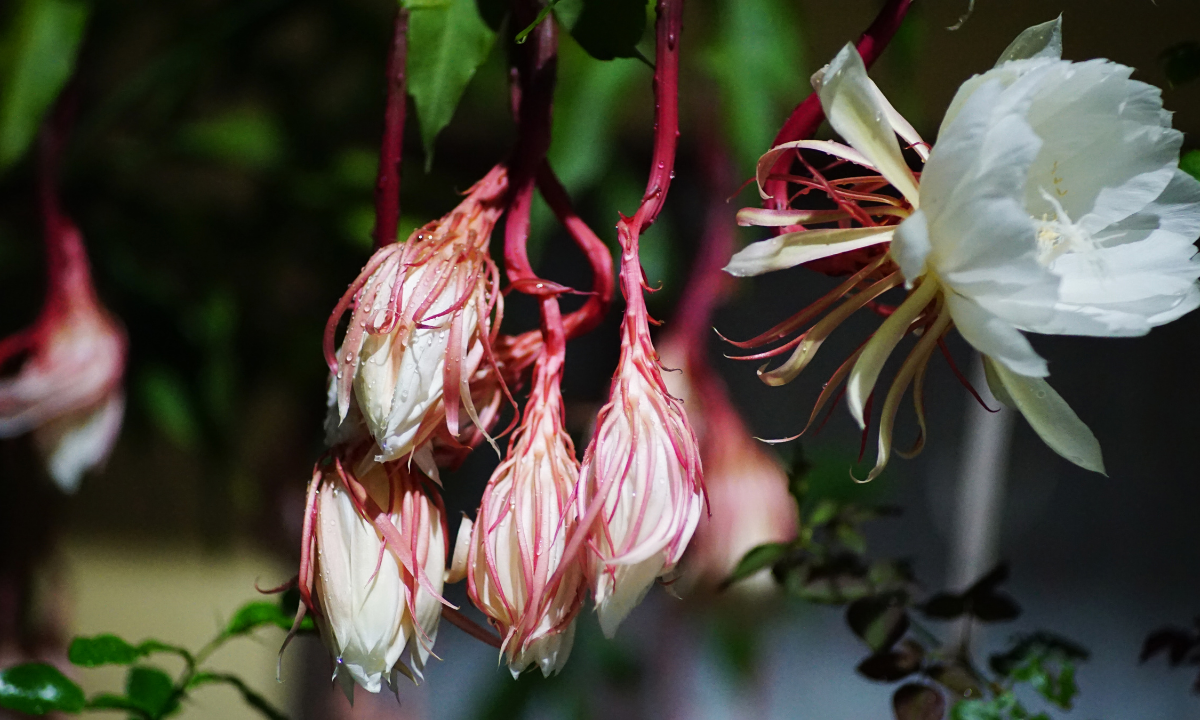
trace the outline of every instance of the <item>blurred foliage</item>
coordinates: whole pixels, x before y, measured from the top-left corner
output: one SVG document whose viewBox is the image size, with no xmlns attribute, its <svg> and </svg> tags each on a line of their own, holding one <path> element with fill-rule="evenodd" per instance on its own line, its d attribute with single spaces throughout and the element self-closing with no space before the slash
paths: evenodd
<svg viewBox="0 0 1200 720">
<path fill-rule="evenodd" d="M 1088 659 L 1088 652 L 1070 640 L 1046 631 L 1014 637 L 1008 650 L 991 656 L 987 671 L 970 656 L 969 623 L 1009 622 L 1020 616 L 1019 604 L 999 587 L 1010 577 L 1007 565 L 1000 565 L 961 592 L 944 591 L 924 595 L 908 562 L 901 560 L 868 560 L 864 524 L 896 513 L 895 509 L 827 495 L 809 481 L 814 467 L 800 457 L 795 463 L 789 486 L 799 505 L 801 534 L 793 542 L 762 545 L 749 551 L 726 582 L 726 587 L 770 567 L 776 580 L 788 594 L 810 602 L 845 606 L 845 623 L 871 652 L 857 667 L 859 675 L 885 684 L 907 681 L 893 693 L 893 713 L 898 720 L 943 720 L 949 705 L 951 720 L 1050 720 L 1047 713 L 1030 714 L 1015 692 L 1019 686 L 1027 686 L 1055 707 L 1069 710 L 1079 689 L 1075 681 L 1075 664 Z M 967 623 L 964 639 L 952 643 L 944 642 L 923 623 L 929 620 Z"/>
<path fill-rule="evenodd" d="M 255 601 L 242 606 L 213 639 L 197 652 L 153 639 L 134 644 L 112 634 L 74 638 L 68 650 L 68 660 L 77 667 L 88 668 L 115 665 L 129 667 L 123 693 L 101 693 L 87 699 L 82 689 L 55 667 L 41 663 L 28 663 L 0 670 L 0 707 L 32 715 L 63 713 L 122 711 L 139 720 L 157 720 L 177 714 L 194 690 L 207 685 L 222 684 L 232 686 L 248 705 L 270 720 L 286 720 L 286 716 L 235 675 L 206 671 L 203 665 L 214 652 L 231 639 L 248 635 L 261 627 L 276 626 L 286 630 L 292 629 L 298 594 L 293 591 L 283 595 L 278 603 Z M 160 667 L 137 663 L 161 653 L 183 660 L 184 668 L 175 679 Z M 310 617 L 296 627 L 297 632 L 309 633 L 316 632 Z"/>
<path fill-rule="evenodd" d="M 1200 616 L 1193 621 L 1193 628 L 1183 628 L 1170 626 L 1159 629 L 1148 636 L 1144 642 L 1139 662 L 1144 663 L 1159 655 L 1165 655 L 1170 667 L 1175 668 L 1183 666 L 1200 667 Z M 1200 693 L 1200 675 L 1197 675 L 1192 687 L 1193 692 Z"/>
<path fill-rule="evenodd" d="M 1177 86 L 1194 80 L 1200 76 L 1200 42 L 1192 41 L 1187 41 L 1169 47 L 1162 53 L 1161 58 L 1166 76 L 1172 86 Z"/>
</svg>

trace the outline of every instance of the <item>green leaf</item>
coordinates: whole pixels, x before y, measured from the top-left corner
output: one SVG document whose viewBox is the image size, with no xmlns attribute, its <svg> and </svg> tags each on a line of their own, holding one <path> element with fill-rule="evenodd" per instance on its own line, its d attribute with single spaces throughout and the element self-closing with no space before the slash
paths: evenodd
<svg viewBox="0 0 1200 720">
<path fill-rule="evenodd" d="M 84 708 L 85 700 L 82 689 L 53 666 L 40 663 L 30 663 L 10 667 L 0 672 L 0 707 L 33 715 L 41 715 L 54 711 L 77 713 Z"/>
<path fill-rule="evenodd" d="M 907 632 L 910 623 L 906 609 L 906 595 L 902 592 L 891 592 L 863 598 L 851 603 L 847 609 L 846 621 L 851 628 L 874 652 L 879 653 L 891 648 Z"/>
<path fill-rule="evenodd" d="M 786 556 L 790 548 L 790 543 L 767 543 L 756 547 L 747 552 L 739 562 L 731 575 L 721 585 L 725 587 L 755 574 L 764 569 L 772 566 L 778 561 Z"/>
<path fill-rule="evenodd" d="M 190 123 L 181 128 L 177 143 L 183 151 L 200 158 L 251 170 L 265 170 L 277 165 L 284 156 L 284 134 L 274 119 L 260 112 L 252 110 L 238 110 L 215 117 Z"/>
<path fill-rule="evenodd" d="M 87 3 L 80 0 L 22 0 L 11 16 L 11 24 L 0 44 L 0 170 L 9 167 L 22 156 L 34 138 L 46 112 L 55 100 L 72 73 L 89 10 Z"/>
<path fill-rule="evenodd" d="M 139 394 L 146 411 L 159 430 L 178 447 L 187 450 L 194 449 L 199 440 L 200 433 L 193 404 L 184 381 L 175 370 L 164 366 L 152 366 L 142 371 L 138 384 Z"/>
<path fill-rule="evenodd" d="M 1180 160 L 1179 167 L 1182 171 L 1190 175 L 1195 178 L 1200 179 L 1200 150 L 1191 150 L 1183 155 Z"/>
<path fill-rule="evenodd" d="M 189 689 L 211 684 L 227 684 L 236 688 L 248 705 L 270 720 L 288 720 L 288 716 L 276 708 L 265 698 L 246 685 L 244 681 L 234 675 L 211 673 L 197 673 L 188 684 Z"/>
<path fill-rule="evenodd" d="M 160 669 L 146 666 L 135 666 L 130 669 L 126 681 L 126 693 L 130 701 L 138 708 L 155 718 L 163 717 L 176 709 L 178 705 L 178 699 L 175 693 L 174 683 L 170 676 Z"/>
<path fill-rule="evenodd" d="M 226 627 L 224 632 L 229 636 L 245 634 L 265 625 L 273 625 L 285 629 L 290 629 L 294 619 L 286 615 L 279 604 L 266 601 L 253 601 L 241 607 L 232 617 Z"/>
<path fill-rule="evenodd" d="M 917 683 L 908 683 L 899 688 L 893 695 L 893 710 L 896 720 L 943 720 L 946 706 L 944 696 L 933 687 Z"/>
<path fill-rule="evenodd" d="M 809 515 L 806 525 L 813 528 L 819 527 L 827 524 L 837 515 L 840 506 L 838 502 L 830 499 L 821 499 Z"/>
<path fill-rule="evenodd" d="M 411 10 L 408 33 L 407 88 L 415 103 L 425 154 L 425 166 L 427 173 L 432 165 L 434 142 L 439 132 L 448 125 L 471 78 L 490 52 L 496 35 L 481 16 L 475 0 L 446 0 L 437 4 L 407 3 Z"/>
<path fill-rule="evenodd" d="M 107 693 L 102 693 L 88 700 L 86 707 L 89 709 L 108 710 L 106 709 L 132 711 L 142 715 L 144 711 L 142 707 L 126 696 Z"/>
<path fill-rule="evenodd" d="M 599 60 L 638 57 L 637 46 L 645 32 L 647 0 L 561 0 L 554 8 L 554 14 L 571 35 L 588 54 Z"/>
<path fill-rule="evenodd" d="M 73 664 L 84 667 L 94 667 L 113 664 L 120 665 L 129 665 L 147 654 L 139 648 L 114 635 L 104 634 L 90 638 L 77 636 L 71 643 L 68 650 L 68 659 Z"/>
<path fill-rule="evenodd" d="M 1200 77 L 1200 43 L 1193 41 L 1188 41 L 1172 46 L 1162 53 L 1161 58 L 1168 81 L 1174 86 L 1186 83 Z"/>
</svg>

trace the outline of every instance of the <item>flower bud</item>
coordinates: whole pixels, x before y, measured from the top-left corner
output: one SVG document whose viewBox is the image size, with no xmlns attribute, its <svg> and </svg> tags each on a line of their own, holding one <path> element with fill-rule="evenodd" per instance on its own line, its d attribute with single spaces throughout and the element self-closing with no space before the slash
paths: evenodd
<svg viewBox="0 0 1200 720">
<path fill-rule="evenodd" d="M 393 243 L 378 250 L 335 309 L 326 328 L 326 357 L 336 381 L 339 418 L 345 421 L 354 393 L 368 428 L 380 447 L 380 460 L 395 460 L 413 451 L 419 443 L 416 437 L 424 419 L 445 398 L 445 423 L 451 435 L 458 435 L 460 401 L 473 421 L 477 417 L 467 380 L 491 353 L 492 327 L 499 324 L 500 304 L 498 271 L 487 250 L 491 231 L 504 206 L 507 184 L 506 168 L 499 165 L 469 191 L 467 197 L 452 213 L 415 231 L 406 243 Z M 354 307 L 341 348 L 334 355 L 333 346 L 337 323 L 352 303 Z"/>
<path fill-rule="evenodd" d="M 47 235 L 49 278 L 46 302 L 33 326 L 0 341 L 0 364 L 24 353 L 25 358 L 17 375 L 0 381 L 0 437 L 11 437 L 33 431 L 35 443 L 45 460 L 50 475 L 63 490 L 71 493 L 77 488 L 83 473 L 105 461 L 119 433 L 124 409 L 124 397 L 121 383 L 125 368 L 126 338 L 118 322 L 97 300 L 80 232 L 63 217 L 52 223 Z"/>
<path fill-rule="evenodd" d="M 670 576 L 694 532 L 704 505 L 701 463 L 695 437 L 679 400 L 668 394 L 650 335 L 635 247 L 624 246 L 622 282 L 628 305 L 622 328 L 621 355 L 607 405 L 602 408 L 581 469 L 579 498 L 581 523 L 587 530 L 592 557 L 590 576 L 602 630 L 611 637 L 622 620 L 642 598 L 656 578 Z"/>
<path fill-rule="evenodd" d="M 564 557 L 565 548 L 576 525 L 576 511 L 572 498 L 579 472 L 572 441 L 564 429 L 560 385 L 562 357 L 546 353 L 538 363 L 535 384 L 522 423 L 513 440 L 507 457 L 494 473 L 484 493 L 479 514 L 473 526 L 468 564 L 468 590 L 471 598 L 499 630 L 510 669 L 514 678 L 530 665 L 537 665 L 547 677 L 563 668 L 572 646 L 575 619 L 586 591 L 584 568 L 578 557 Z"/>
<path fill-rule="evenodd" d="M 361 446 L 357 465 L 351 473 L 340 458 L 314 478 L 312 528 L 316 552 L 307 558 L 312 564 L 310 597 L 315 596 L 316 619 L 323 639 L 336 661 L 334 676 L 350 698 L 355 681 L 369 692 L 379 692 L 383 680 L 394 686 L 397 673 L 418 679 L 431 653 L 441 613 L 441 593 L 446 552 L 443 507 L 425 479 L 401 462 L 375 463 L 368 447 Z M 399 661 L 406 645 L 409 649 L 409 667 Z"/>
</svg>

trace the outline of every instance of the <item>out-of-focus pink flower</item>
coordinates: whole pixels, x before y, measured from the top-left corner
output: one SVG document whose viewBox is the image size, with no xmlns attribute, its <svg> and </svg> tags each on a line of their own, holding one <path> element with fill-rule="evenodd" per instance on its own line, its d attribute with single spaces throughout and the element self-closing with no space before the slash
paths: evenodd
<svg viewBox="0 0 1200 720">
<path fill-rule="evenodd" d="M 573 643 L 574 623 L 586 591 L 584 568 L 578 557 L 564 557 L 567 543 L 577 523 L 573 497 L 580 470 L 572 442 L 564 428 L 561 392 L 562 338 L 538 359 L 532 393 L 523 420 L 509 448 L 508 456 L 495 471 L 484 493 L 479 513 L 472 529 L 465 520 L 462 532 L 471 532 L 467 574 L 469 595 L 501 633 L 510 670 L 515 677 L 531 665 L 537 665 L 546 677 L 562 669 Z"/>
<path fill-rule="evenodd" d="M 460 434 L 460 406 L 479 424 L 468 381 L 478 367 L 491 357 L 491 346 L 501 313 L 498 271 L 487 250 L 492 228 L 504 208 L 508 185 L 506 168 L 500 164 L 469 190 L 463 202 L 450 214 L 415 231 L 406 243 L 392 243 L 376 252 L 336 307 L 326 327 L 325 352 L 335 380 L 339 418 L 345 420 L 354 394 L 368 428 L 380 448 L 379 460 L 395 460 L 418 448 L 418 434 L 424 420 L 441 404 L 444 408 L 444 423 L 451 437 Z M 334 352 L 337 325 L 350 306 L 354 306 L 341 348 Z"/>
<path fill-rule="evenodd" d="M 681 566 L 682 574 L 677 584 L 682 592 L 715 590 L 733 571 L 747 552 L 761 544 L 792 541 L 797 535 L 797 505 L 789 492 L 787 474 L 776 459 L 752 436 L 738 412 L 732 405 L 723 383 L 703 360 L 688 355 L 683 343 L 669 339 L 660 344 L 664 366 L 679 369 L 664 376 L 672 393 L 681 398 L 693 417 L 701 419 L 695 425 L 705 471 L 705 486 L 709 503 L 709 513 L 701 518 Z M 776 586 L 765 569 L 761 574 L 737 583 L 731 590 L 744 594 L 772 593 Z"/>
<path fill-rule="evenodd" d="M 334 676 L 349 698 L 356 682 L 369 692 L 378 692 L 383 681 L 393 686 L 399 674 L 418 680 L 432 650 L 441 613 L 442 591 L 446 552 L 444 506 L 428 480 L 402 462 L 376 463 L 370 443 L 362 443 L 353 448 L 334 448 L 332 464 L 317 468 L 310 486 L 299 582 L 306 605 L 313 610 L 321 635 L 336 662 Z M 407 646 L 409 653 L 408 667 L 399 659 Z"/>
<path fill-rule="evenodd" d="M 622 288 L 628 304 L 623 322 L 621 354 L 607 404 L 602 408 L 581 469 L 579 500 L 581 525 L 586 531 L 591 564 L 590 577 L 602 629 L 609 637 L 658 577 L 670 577 L 688 544 L 703 511 L 704 497 L 701 462 L 695 436 L 679 401 L 668 393 L 649 333 L 648 316 L 643 295 L 644 283 L 635 242 L 622 230 Z"/>
<path fill-rule="evenodd" d="M 86 253 L 79 230 L 61 214 L 48 217 L 46 236 L 48 279 L 46 302 L 34 325 L 0 341 L 0 364 L 25 355 L 17 375 L 0 380 L 0 437 L 11 437 L 32 431 L 36 445 L 45 459 L 49 474 L 65 492 L 76 490 L 84 472 L 104 463 L 119 433 L 124 409 L 122 382 L 125 367 L 127 340 L 119 322 L 100 304 L 93 287 Z"/>
</svg>

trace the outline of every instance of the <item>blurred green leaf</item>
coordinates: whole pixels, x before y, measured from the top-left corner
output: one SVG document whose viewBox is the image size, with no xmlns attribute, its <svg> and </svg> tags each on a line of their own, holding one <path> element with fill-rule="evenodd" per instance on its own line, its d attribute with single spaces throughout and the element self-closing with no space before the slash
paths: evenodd
<svg viewBox="0 0 1200 720">
<path fill-rule="evenodd" d="M 905 635 L 910 623 L 906 609 L 906 595 L 902 592 L 897 591 L 859 599 L 849 605 L 847 609 L 846 620 L 851 629 L 876 653 L 889 649 Z"/>
<path fill-rule="evenodd" d="M 84 708 L 85 700 L 83 691 L 73 682 L 52 666 L 39 663 L 29 663 L 11 667 L 0 671 L 0 707 L 28 714 L 39 715 L 54 711 L 77 713 Z"/>
<path fill-rule="evenodd" d="M 425 151 L 425 172 L 431 170 L 435 138 L 450 121 L 466 87 L 491 50 L 496 34 L 482 18 L 475 0 L 450 0 L 437 4 L 419 4 L 406 0 L 406 6 L 411 8 L 408 35 L 407 87 L 414 100 Z"/>
<path fill-rule="evenodd" d="M 108 693 L 102 693 L 93 697 L 87 701 L 87 709 L 110 710 L 122 710 L 131 711 L 141 715 L 144 713 L 144 709 L 137 703 L 125 696 Z"/>
<path fill-rule="evenodd" d="M 1027 682 L 1046 699 L 1065 709 L 1070 709 L 1078 690 L 1075 680 L 1075 663 L 1086 660 L 1090 656 L 1087 650 L 1070 640 L 1049 632 L 1039 632 L 1017 637 L 1012 648 L 1003 654 L 992 655 L 989 666 L 999 675 L 1018 682 Z"/>
<path fill-rule="evenodd" d="M 225 633 L 229 635 L 241 635 L 265 625 L 275 625 L 286 630 L 290 628 L 293 622 L 293 618 L 285 614 L 280 605 L 272 602 L 264 601 L 253 601 L 242 606 L 231 618 L 225 629 Z"/>
<path fill-rule="evenodd" d="M 195 448 L 199 438 L 199 431 L 193 405 L 184 382 L 175 370 L 162 366 L 153 366 L 144 370 L 139 379 L 138 388 L 142 402 L 149 416 L 161 432 L 180 448 L 188 450 Z"/>
<path fill-rule="evenodd" d="M 820 499 L 809 515 L 806 525 L 813 528 L 824 526 L 830 522 L 837 514 L 839 510 L 839 503 L 833 500 L 827 499 Z"/>
<path fill-rule="evenodd" d="M 946 706 L 945 699 L 941 692 L 930 686 L 916 683 L 909 683 L 900 687 L 893 695 L 893 710 L 896 720 L 943 720 Z"/>
<path fill-rule="evenodd" d="M 1170 47 L 1162 53 L 1160 58 L 1164 66 L 1164 70 L 1169 82 L 1174 86 L 1190 82 L 1200 76 L 1200 42 L 1192 41 L 1186 41 Z"/>
<path fill-rule="evenodd" d="M 94 667 L 112 664 L 129 665 L 147 654 L 145 651 L 112 634 L 104 634 L 93 637 L 75 637 L 68 648 L 68 659 L 73 664 L 84 667 Z"/>
<path fill-rule="evenodd" d="M 270 720 L 288 720 L 288 716 L 273 706 L 268 700 L 245 684 L 245 682 L 236 676 L 227 674 L 207 673 L 197 673 L 188 684 L 189 689 L 209 684 L 227 684 L 236 688 L 248 705 Z"/>
<path fill-rule="evenodd" d="M 174 684 L 170 676 L 158 668 L 143 666 L 135 666 L 130 669 L 126 681 L 126 693 L 130 701 L 152 717 L 159 718 L 173 711 L 178 705 L 178 699 L 175 695 Z"/>
<path fill-rule="evenodd" d="M 742 173 L 750 172 L 758 158 L 769 149 L 773 138 L 790 111 L 808 92 L 808 76 L 805 68 L 804 45 L 795 12 L 795 3 L 784 0 L 728 0 L 721 3 L 716 22 L 717 32 L 714 44 L 703 57 L 705 67 L 718 83 L 725 131 Z"/>
<path fill-rule="evenodd" d="M 766 568 L 770 567 L 786 556 L 790 548 L 790 543 L 766 543 L 753 548 L 744 555 L 729 577 L 721 584 L 724 587 L 751 576 Z"/>
<path fill-rule="evenodd" d="M 561 0 L 554 8 L 555 15 L 576 41 L 593 57 L 600 60 L 637 57 L 637 46 L 646 30 L 646 12 L 647 0 Z"/>
<path fill-rule="evenodd" d="M 1195 178 L 1200 179 L 1200 150 L 1191 150 L 1183 155 L 1180 160 L 1179 166 L 1181 170 Z"/>
<path fill-rule="evenodd" d="M 284 140 L 282 132 L 273 118 L 254 110 L 238 110 L 218 117 L 192 122 L 179 130 L 178 144 L 183 151 L 200 158 L 252 170 L 264 170 L 278 165 L 284 155 Z"/>
<path fill-rule="evenodd" d="M 349 189 L 368 193 L 374 189 L 379 162 L 378 156 L 375 152 L 360 148 L 351 148 L 343 151 L 336 156 L 333 167 L 333 173 L 339 184 Z"/>
<path fill-rule="evenodd" d="M 19 4 L 8 8 L 10 24 L 0 42 L 0 170 L 9 167 L 22 156 L 36 135 L 44 115 L 71 76 L 89 11 L 88 4 L 79 0 L 19 0 Z"/>
</svg>

